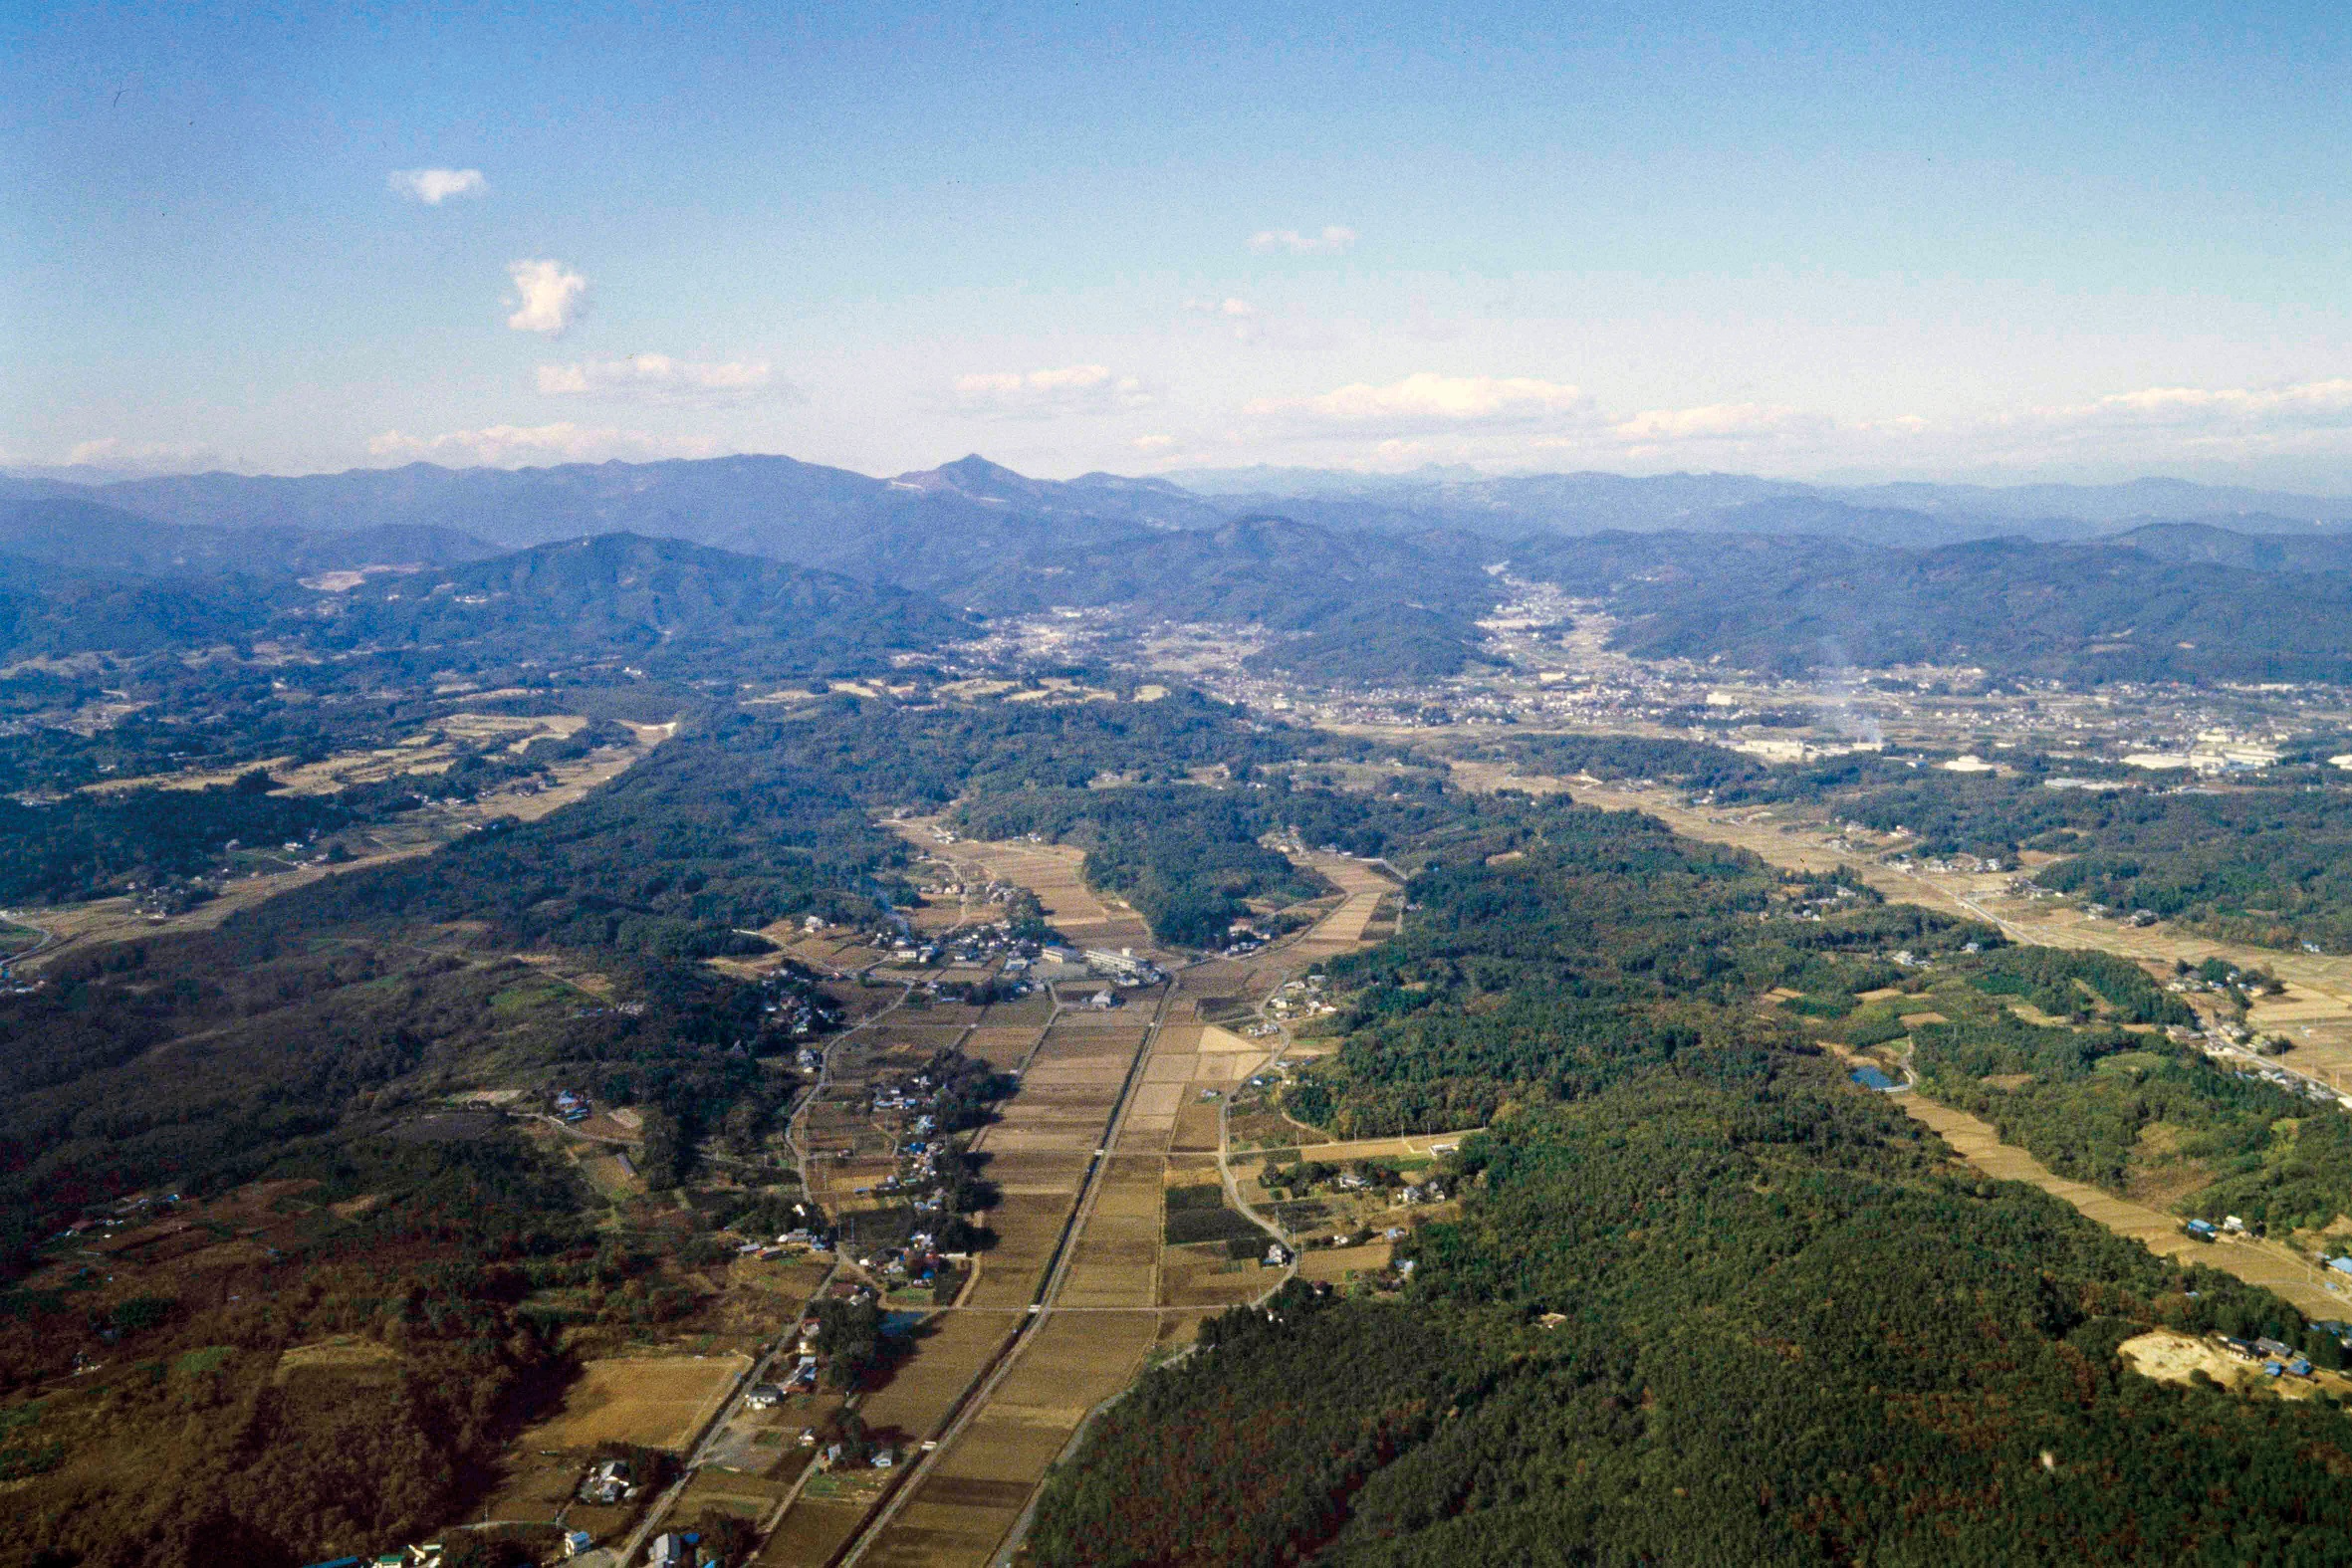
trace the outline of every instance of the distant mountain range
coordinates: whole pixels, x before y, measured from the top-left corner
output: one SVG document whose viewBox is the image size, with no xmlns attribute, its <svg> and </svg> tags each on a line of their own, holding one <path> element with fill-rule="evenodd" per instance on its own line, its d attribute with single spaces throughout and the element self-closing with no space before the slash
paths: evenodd
<svg viewBox="0 0 2352 1568">
<path fill-rule="evenodd" d="M 2352 528 L 2352 500 L 2147 479 L 2111 486 L 2030 485 L 2010 488 L 1907 483 L 1841 489 L 1722 473 L 1631 477 L 1589 472 L 1486 478 L 1460 468 L 1427 468 L 1398 476 L 1306 469 L 1200 470 L 1165 479 L 1093 473 L 1068 481 L 1034 480 L 974 455 L 940 467 L 883 479 L 775 456 L 505 470 L 411 466 L 290 478 L 215 473 L 77 484 L 54 478 L 0 477 L 0 501 L 71 498 L 152 520 L 217 529 L 281 528 L 312 536 L 393 527 L 434 529 L 508 549 L 616 530 L 665 537 L 866 575 L 902 575 L 910 560 L 960 571 L 974 557 L 1076 531 L 1103 543 L 1140 529 L 1212 529 L 1239 517 L 1273 514 L 1336 529 L 1388 532 L 1462 531 L 1499 539 L 1624 531 L 1809 535 L 1915 548 L 2008 535 L 2052 541 L 2089 539 L 2159 522 L 2207 522 L 2243 534 L 2307 536 Z"/>
<path fill-rule="evenodd" d="M 167 524 L 115 507 L 76 498 L 0 502 L 0 560 L 31 562 L 84 574 L 175 575 L 329 570 L 391 562 L 438 566 L 498 555 L 498 548 L 444 528 L 390 522 L 350 530 L 322 531 L 271 525 L 249 527 Z"/>
<path fill-rule="evenodd" d="M 419 605 L 414 586 L 373 585 L 347 598 L 350 627 L 396 639 L 459 636 L 480 616 L 450 609 L 491 595 L 536 628 L 584 615 L 620 644 L 625 623 L 724 659 L 730 620 L 822 627 L 866 652 L 948 636 L 952 616 L 1117 606 L 1144 618 L 1256 624 L 1275 634 L 1260 665 L 1292 674 L 1375 681 L 1445 676 L 1479 656 L 1476 622 L 1499 594 L 1492 568 L 1504 565 L 1609 603 L 1624 623 L 1621 646 L 1789 670 L 1828 664 L 1966 660 L 2015 672 L 2139 678 L 2343 679 L 2352 668 L 2352 502 L 2151 480 L 2109 487 L 1898 485 L 1836 490 L 1736 475 L 1473 477 L 1451 469 L 1388 477 L 1265 469 L 1165 478 L 1033 479 L 978 457 L 884 479 L 773 456 L 503 471 L 413 466 L 297 478 L 191 475 L 80 485 L 49 478 L 0 478 L 0 588 L 38 594 L 18 611 L 27 626 L 66 627 L 71 582 L 201 577 L 259 580 L 380 564 L 420 568 L 444 586 L 440 604 Z M 105 600 L 124 627 L 167 626 L 169 597 L 143 592 Z M 765 561 L 883 597 L 788 584 Z M 655 540 L 730 556 L 647 558 Z M 595 540 L 587 556 L 546 552 Z"/>
</svg>

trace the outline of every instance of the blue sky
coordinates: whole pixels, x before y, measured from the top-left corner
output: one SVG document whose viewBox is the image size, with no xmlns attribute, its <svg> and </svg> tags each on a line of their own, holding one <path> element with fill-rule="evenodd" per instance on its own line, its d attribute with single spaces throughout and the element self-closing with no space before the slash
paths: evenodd
<svg viewBox="0 0 2352 1568">
<path fill-rule="evenodd" d="M 298 472 L 406 461 L 529 463 L 766 450 L 884 473 L 979 451 L 1039 474 L 1275 462 L 1396 468 L 1433 460 L 1512 469 L 1741 470 L 1808 477 L 2109 478 L 2144 472 L 2352 491 L 2352 340 L 2346 28 L 2322 8 L 1981 6 L 1930 18 L 1920 6 L 823 7 L 228 7 L 71 4 L 0 11 L 0 462 Z"/>
</svg>

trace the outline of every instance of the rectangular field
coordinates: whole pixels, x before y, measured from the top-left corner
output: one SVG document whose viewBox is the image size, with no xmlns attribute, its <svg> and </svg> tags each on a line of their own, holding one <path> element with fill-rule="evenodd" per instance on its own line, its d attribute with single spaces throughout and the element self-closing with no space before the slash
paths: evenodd
<svg viewBox="0 0 2352 1568">
<path fill-rule="evenodd" d="M 913 1498 L 862 1561 L 894 1568 L 934 1568 L 946 1564 L 983 1564 L 1018 1517 L 1035 1486 L 1092 1406 L 1125 1386 L 1158 1336 L 1156 1313 L 1096 1312 L 1056 1315 L 1041 1326 L 985 1411 L 966 1428 L 922 1481 Z"/>
<path fill-rule="evenodd" d="M 585 1451 L 604 1442 L 625 1442 L 674 1451 L 683 1450 L 752 1363 L 744 1356 L 675 1357 L 599 1360 L 587 1363 L 558 1415 L 527 1433 L 522 1441 L 527 1450 Z"/>
</svg>

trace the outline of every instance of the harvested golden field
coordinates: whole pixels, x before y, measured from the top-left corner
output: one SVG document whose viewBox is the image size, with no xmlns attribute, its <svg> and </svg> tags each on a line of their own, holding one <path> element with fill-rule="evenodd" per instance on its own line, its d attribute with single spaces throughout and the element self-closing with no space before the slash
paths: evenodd
<svg viewBox="0 0 2352 1568">
<path fill-rule="evenodd" d="M 932 1313 L 913 1332 L 913 1353 L 895 1368 L 887 1383 L 866 1393 L 859 1402 L 859 1414 L 875 1437 L 901 1444 L 914 1444 L 935 1436 L 952 1405 L 1001 1348 L 1018 1325 L 1017 1311 L 956 1310 Z"/>
<path fill-rule="evenodd" d="M 1159 1333 L 1156 1312 L 1056 1314 L 1038 1328 L 982 1412 L 945 1449 L 898 1515 L 881 1532 L 862 1562 L 908 1568 L 984 1564 L 1018 1518 L 1038 1482 L 1092 1407 L 1130 1382 Z"/>
<path fill-rule="evenodd" d="M 1298 1258 L 1298 1276 L 1303 1279 L 1341 1285 L 1356 1276 L 1379 1273 L 1388 1267 L 1394 1249 L 1389 1243 L 1383 1241 L 1348 1247 L 1318 1247 L 1302 1251 Z"/>
<path fill-rule="evenodd" d="M 605 1442 L 625 1442 L 682 1451 L 752 1363 L 748 1357 L 729 1355 L 713 1357 L 658 1357 L 597 1360 L 587 1363 L 559 1413 L 526 1433 L 520 1446 L 528 1450 L 582 1451 Z"/>
<path fill-rule="evenodd" d="M 805 1493 L 788 1512 L 755 1561 L 762 1568 L 824 1568 L 863 1520 L 867 1503 L 862 1495 L 834 1497 Z"/>
</svg>

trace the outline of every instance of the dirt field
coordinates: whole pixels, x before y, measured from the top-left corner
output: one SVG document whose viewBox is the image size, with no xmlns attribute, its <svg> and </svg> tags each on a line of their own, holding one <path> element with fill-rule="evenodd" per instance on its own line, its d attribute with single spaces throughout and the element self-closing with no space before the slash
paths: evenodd
<svg viewBox="0 0 2352 1568">
<path fill-rule="evenodd" d="M 585 1365 L 581 1379 L 568 1394 L 562 1412 L 525 1434 L 519 1446 L 527 1451 L 578 1451 L 611 1440 L 680 1451 L 710 1417 L 751 1362 L 747 1357 L 731 1355 L 710 1357 L 670 1357 L 590 1361 Z"/>
</svg>

